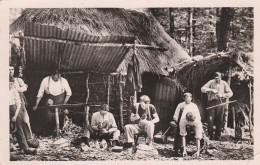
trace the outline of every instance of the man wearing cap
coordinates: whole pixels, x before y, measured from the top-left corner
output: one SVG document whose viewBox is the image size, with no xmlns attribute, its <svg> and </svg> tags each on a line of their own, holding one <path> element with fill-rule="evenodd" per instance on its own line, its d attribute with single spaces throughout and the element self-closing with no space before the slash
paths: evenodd
<svg viewBox="0 0 260 165">
<path fill-rule="evenodd" d="M 186 140 L 185 138 L 187 134 L 186 127 L 188 125 L 194 128 L 196 141 L 197 143 L 197 149 L 196 156 L 199 156 L 200 150 L 200 141 L 202 138 L 202 133 L 203 131 L 202 126 L 200 113 L 198 108 L 196 104 L 192 102 L 191 103 L 192 98 L 192 94 L 190 93 L 184 93 L 184 102 L 178 104 L 173 117 L 173 122 L 171 122 L 171 125 L 175 127 L 177 126 L 176 136 L 174 146 L 175 154 L 178 154 L 178 150 L 180 149 L 179 143 L 180 144 L 180 135 L 182 136 L 183 152 L 183 156 L 187 155 L 186 150 Z"/>
<path fill-rule="evenodd" d="M 144 95 L 140 97 L 140 103 L 135 103 L 132 109 L 130 120 L 131 120 L 132 124 L 127 124 L 124 129 L 125 129 L 125 131 L 127 142 L 128 143 L 131 145 L 133 145 L 134 141 L 134 135 L 137 134 L 143 133 L 147 134 L 147 144 L 152 147 L 152 143 L 155 125 L 154 124 L 158 122 L 159 122 L 159 117 L 155 108 L 154 105 L 150 104 L 150 99 L 148 96 Z"/>
<path fill-rule="evenodd" d="M 11 127 L 10 133 L 15 133 L 20 149 L 24 151 L 25 154 L 35 154 L 37 149 L 29 148 L 28 143 L 26 136 L 26 131 L 27 131 L 24 126 L 26 123 L 24 120 L 24 112 L 22 108 L 21 109 L 22 102 L 20 97 L 16 89 L 15 88 L 15 81 L 14 79 L 10 74 L 9 79 L 9 108 Z M 16 130 L 15 128 L 16 126 Z"/>
<path fill-rule="evenodd" d="M 105 139 L 109 146 L 111 141 L 112 142 L 112 146 L 116 146 L 118 143 L 120 132 L 117 127 L 113 114 L 109 112 L 109 107 L 107 104 L 103 104 L 100 110 L 99 111 L 94 113 L 91 118 L 91 129 L 94 131 L 89 130 L 89 128 L 85 128 L 82 138 L 88 143 L 90 137 L 95 140 L 100 140 Z"/>
<path fill-rule="evenodd" d="M 223 103 L 226 99 L 227 98 L 232 97 L 233 93 L 226 81 L 222 80 L 221 81 L 222 75 L 220 72 L 215 72 L 215 79 L 211 80 L 204 85 L 201 89 L 201 92 L 206 93 L 207 93 L 208 97 L 208 107 L 216 105 Z M 208 124 L 208 131 L 210 139 L 214 139 L 213 125 L 215 124 L 216 125 L 215 138 L 217 140 L 219 140 L 221 135 L 221 130 L 223 125 L 224 113 L 224 106 L 217 106 L 217 107 L 210 109 L 207 110 Z"/>
<path fill-rule="evenodd" d="M 31 129 L 29 116 L 27 110 L 26 111 L 26 106 L 27 102 L 25 97 L 24 92 L 26 92 L 28 87 L 21 78 L 15 77 L 14 76 L 14 66 L 10 65 L 9 68 L 9 76 L 13 77 L 14 80 L 13 85 L 13 86 L 19 94 L 20 99 L 21 101 L 21 105 L 20 107 L 21 109 L 19 113 L 21 113 L 22 117 L 18 119 L 23 121 L 20 122 L 23 122 L 23 128 L 26 139 L 28 142 L 29 146 L 36 147 L 38 147 L 39 146 L 33 143 L 35 143 L 35 139 L 33 137 Z"/>
<path fill-rule="evenodd" d="M 45 93 L 45 98 L 44 103 L 45 105 L 49 105 L 66 104 L 71 96 L 72 92 L 68 82 L 65 78 L 61 77 L 60 70 L 58 69 L 53 69 L 50 76 L 45 77 L 42 81 L 40 86 L 36 100 L 35 107 L 34 105 L 33 109 L 36 110 Z M 39 123 L 45 130 L 47 134 L 51 133 L 53 132 L 55 119 L 54 109 L 46 109 L 48 110 L 43 109 L 45 110 L 40 110 L 38 113 L 38 117 Z"/>
</svg>

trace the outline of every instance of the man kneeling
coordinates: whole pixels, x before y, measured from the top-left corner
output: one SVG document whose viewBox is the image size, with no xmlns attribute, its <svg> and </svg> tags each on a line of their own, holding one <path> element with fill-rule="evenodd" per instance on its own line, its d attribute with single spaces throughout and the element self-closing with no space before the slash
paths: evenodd
<svg viewBox="0 0 260 165">
<path fill-rule="evenodd" d="M 95 140 L 100 140 L 105 139 L 109 146 L 111 141 L 112 141 L 112 146 L 114 146 L 118 144 L 118 139 L 120 135 L 120 131 L 117 128 L 117 127 L 113 114 L 109 112 L 109 107 L 107 104 L 103 104 L 101 109 L 100 111 L 93 114 L 91 120 L 91 128 L 93 131 L 90 136 L 90 131 L 85 132 L 83 136 L 84 139 L 84 137 L 89 139 L 90 137 Z"/>
</svg>

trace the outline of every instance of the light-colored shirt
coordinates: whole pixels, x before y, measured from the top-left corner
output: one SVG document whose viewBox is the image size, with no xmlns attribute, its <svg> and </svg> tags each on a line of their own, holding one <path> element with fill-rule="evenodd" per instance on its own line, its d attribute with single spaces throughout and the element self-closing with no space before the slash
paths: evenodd
<svg viewBox="0 0 260 165">
<path fill-rule="evenodd" d="M 107 112 L 104 116 L 99 113 L 101 112 L 97 112 L 93 114 L 91 120 L 91 126 L 96 126 L 100 124 L 103 126 L 107 125 L 108 129 L 113 128 L 117 128 L 117 126 L 113 115 L 109 112 Z"/>
<path fill-rule="evenodd" d="M 28 86 L 27 86 L 21 78 L 14 78 L 14 86 L 18 93 L 19 92 L 23 92 L 27 91 Z"/>
<path fill-rule="evenodd" d="M 49 76 L 43 79 L 40 86 L 37 97 L 42 97 L 44 95 L 44 91 L 45 92 L 54 96 L 57 96 L 65 92 L 67 96 L 71 96 L 72 94 L 72 92 L 67 80 L 66 79 L 61 77 L 56 83 L 50 76 Z"/>
<path fill-rule="evenodd" d="M 196 104 L 191 102 L 188 104 L 184 102 L 183 102 L 179 104 L 178 105 L 175 112 L 173 119 L 176 121 L 178 121 L 179 114 L 182 108 L 183 110 L 183 112 L 180 119 L 180 125 L 179 123 L 180 130 L 180 134 L 181 136 L 185 136 L 187 135 L 186 128 L 187 125 L 194 126 L 195 128 L 195 138 L 201 139 L 202 137 L 202 126 L 200 113 L 198 108 Z M 187 121 L 186 118 L 186 114 L 189 112 L 193 112 L 193 113 L 195 116 L 195 120 L 193 121 Z"/>
<path fill-rule="evenodd" d="M 207 83 L 201 88 L 201 92 L 206 93 L 207 93 L 208 97 L 209 102 L 210 101 L 215 99 L 217 100 L 219 99 L 218 96 L 211 91 L 209 90 L 214 89 L 218 91 L 218 94 L 222 94 L 224 98 L 228 98 L 233 96 L 233 93 L 228 84 L 224 80 L 220 80 L 220 81 L 218 84 L 214 79 L 212 80 L 211 80 Z"/>
<path fill-rule="evenodd" d="M 196 117 L 195 121 L 196 120 L 199 120 L 200 122 L 201 118 L 200 113 L 198 108 L 196 104 L 192 102 L 191 102 L 188 104 L 187 104 L 184 102 L 180 103 L 179 103 L 174 114 L 173 119 L 174 121 L 178 121 L 179 114 L 182 108 L 183 110 L 183 112 L 181 117 L 180 120 L 185 119 L 186 119 L 186 114 L 189 112 L 193 112 L 193 113 Z"/>
<path fill-rule="evenodd" d="M 17 107 L 18 110 L 21 106 L 21 100 L 19 94 L 16 89 L 12 88 L 14 89 L 9 90 L 9 106 L 14 105 L 18 106 Z"/>
</svg>

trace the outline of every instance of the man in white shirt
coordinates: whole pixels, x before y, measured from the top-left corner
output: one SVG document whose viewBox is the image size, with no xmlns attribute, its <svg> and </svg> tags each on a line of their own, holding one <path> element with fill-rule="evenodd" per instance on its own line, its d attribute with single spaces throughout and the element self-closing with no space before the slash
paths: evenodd
<svg viewBox="0 0 260 165">
<path fill-rule="evenodd" d="M 92 139 L 99 140 L 105 139 L 110 146 L 110 141 L 112 141 L 112 146 L 114 146 L 118 144 L 118 139 L 120 135 L 120 132 L 117 127 L 113 114 L 109 112 L 109 108 L 107 104 L 103 104 L 101 109 L 100 110 L 100 111 L 94 113 L 91 118 L 91 127 L 93 131 L 92 133 L 89 132 L 92 132 L 87 129 L 88 130 L 84 130 L 83 137 L 84 139 L 84 137 L 89 139 L 91 135 L 91 137 Z"/>
<path fill-rule="evenodd" d="M 46 105 L 50 105 L 65 104 L 67 103 L 72 94 L 72 92 L 67 80 L 61 76 L 59 69 L 54 69 L 51 74 L 51 76 L 49 76 L 45 77 L 42 81 L 36 98 L 36 102 L 34 107 L 32 108 L 35 110 L 37 109 L 39 104 L 45 94 L 45 96 L 46 100 L 44 100 L 44 104 Z M 54 128 L 55 118 L 54 110 L 46 109 L 48 110 L 42 110 L 38 113 L 39 123 L 45 130 L 47 134 L 52 133 Z"/>
<path fill-rule="evenodd" d="M 171 122 L 172 125 L 176 125 L 180 128 L 178 129 L 177 127 L 177 134 L 179 134 L 182 136 L 183 150 L 183 156 L 187 155 L 186 150 L 186 140 L 185 138 L 187 134 L 186 127 L 188 125 L 193 127 L 195 132 L 195 136 L 197 144 L 197 149 L 196 156 L 199 156 L 200 150 L 200 141 L 202 138 L 202 134 L 203 130 L 201 120 L 200 113 L 198 108 L 197 105 L 191 102 L 192 98 L 192 95 L 189 93 L 184 93 L 184 102 L 180 103 L 177 107 L 173 117 L 173 122 Z M 176 141 L 174 145 L 178 145 L 179 141 L 177 139 L 179 138 L 176 138 Z M 177 152 L 176 149 L 180 149 L 176 147 L 178 146 L 174 146 L 175 150 L 175 152 Z"/>
</svg>

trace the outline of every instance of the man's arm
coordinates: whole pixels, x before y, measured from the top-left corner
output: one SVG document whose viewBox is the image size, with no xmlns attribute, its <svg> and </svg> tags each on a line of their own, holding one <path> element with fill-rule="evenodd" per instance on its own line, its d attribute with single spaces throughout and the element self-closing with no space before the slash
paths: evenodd
<svg viewBox="0 0 260 165">
<path fill-rule="evenodd" d="M 210 84 L 212 83 L 212 80 L 208 81 L 201 89 L 202 94 L 203 93 L 207 93 L 212 92 L 213 89 L 210 88 Z"/>
<path fill-rule="evenodd" d="M 109 133 L 114 132 L 117 130 L 117 126 L 113 115 L 111 113 L 110 119 L 112 123 L 112 127 L 111 128 L 110 127 L 108 131 Z"/>
<path fill-rule="evenodd" d="M 155 106 L 154 106 L 150 104 L 151 105 L 150 109 L 151 107 L 151 111 L 154 118 L 151 122 L 155 123 L 154 124 L 159 122 L 160 120 L 156 110 Z M 148 104 L 148 106 L 149 106 L 149 105 Z"/>
<path fill-rule="evenodd" d="M 15 115 L 13 116 L 12 121 L 15 122 L 19 113 L 19 112 L 21 108 L 21 100 L 19 95 L 17 91 L 15 90 L 13 90 L 14 96 L 16 107 Z"/>
<path fill-rule="evenodd" d="M 45 80 L 47 79 L 43 79 L 40 86 L 36 99 L 36 102 L 34 108 L 33 106 L 33 110 L 36 110 L 37 109 L 40 102 L 44 94 L 45 87 L 46 83 Z"/>
<path fill-rule="evenodd" d="M 99 130 L 97 121 L 96 120 L 96 113 L 94 113 L 91 118 L 91 127 L 96 131 L 98 131 Z"/>
<path fill-rule="evenodd" d="M 175 111 L 173 118 L 173 119 L 176 123 L 178 120 L 179 112 L 180 114 L 181 103 L 179 103 Z"/>
<path fill-rule="evenodd" d="M 20 93 L 27 91 L 28 85 L 27 86 L 21 78 L 14 78 L 17 80 L 18 86 L 16 86 L 17 93 L 18 92 L 22 92 Z"/>
<path fill-rule="evenodd" d="M 66 92 L 66 96 L 64 102 L 64 104 L 68 104 L 67 103 L 72 94 L 72 92 L 68 82 L 66 79 L 62 79 L 64 80 L 64 88 Z"/>
<path fill-rule="evenodd" d="M 224 82 L 224 89 L 225 93 L 223 95 L 224 98 L 229 98 L 233 96 L 233 93 L 230 87 L 227 83 L 228 82 Z"/>
</svg>

